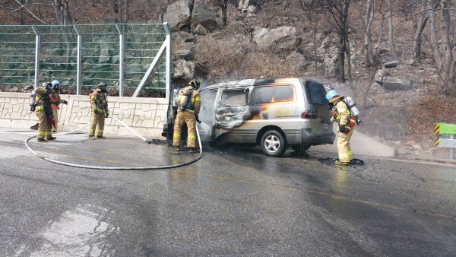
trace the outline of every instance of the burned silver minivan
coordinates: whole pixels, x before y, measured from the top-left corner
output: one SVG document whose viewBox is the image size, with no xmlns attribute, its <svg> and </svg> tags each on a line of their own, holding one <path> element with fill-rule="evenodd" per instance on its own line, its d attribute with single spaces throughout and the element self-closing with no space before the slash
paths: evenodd
<svg viewBox="0 0 456 257">
<path fill-rule="evenodd" d="M 308 149 L 313 145 L 333 144 L 335 137 L 330 119 L 332 115 L 328 107 L 329 103 L 325 97 L 326 91 L 323 85 L 317 81 L 301 77 L 285 77 L 283 78 L 268 78 L 250 79 L 220 83 L 208 86 L 200 90 L 202 104 L 200 109 L 198 127 L 201 140 L 207 142 L 214 142 L 219 145 L 235 143 L 249 145 L 261 145 L 262 151 L 268 156 L 281 156 L 290 147 L 295 150 L 304 151 Z"/>
</svg>

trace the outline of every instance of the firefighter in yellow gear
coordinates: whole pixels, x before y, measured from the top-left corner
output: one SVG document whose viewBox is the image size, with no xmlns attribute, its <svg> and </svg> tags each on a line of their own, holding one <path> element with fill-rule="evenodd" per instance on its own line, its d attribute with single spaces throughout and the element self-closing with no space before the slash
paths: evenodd
<svg viewBox="0 0 456 257">
<path fill-rule="evenodd" d="M 52 111 L 54 118 L 54 124 L 52 127 L 52 132 L 57 132 L 58 126 L 58 110 L 60 109 L 59 104 L 62 103 L 67 104 L 69 103 L 65 100 L 60 98 L 60 83 L 58 80 L 54 80 L 51 82 L 52 86 L 52 90 L 50 94 L 49 95 L 51 101 L 51 105 Z"/>
<path fill-rule="evenodd" d="M 200 81 L 196 79 L 190 81 L 186 87 L 179 90 L 178 95 L 178 108 L 174 126 L 173 141 L 173 145 L 176 151 L 180 150 L 182 128 L 185 122 L 187 126 L 188 130 L 187 147 L 189 151 L 195 153 L 200 152 L 196 148 L 196 135 L 195 122 L 199 113 L 201 106 L 201 101 L 200 94 L 198 90 L 200 86 Z"/>
<path fill-rule="evenodd" d="M 29 92 L 27 96 L 29 97 L 29 99 L 30 111 L 33 112 L 35 111 L 35 100 L 36 94 L 35 90 L 33 86 L 32 85 L 29 89 Z M 29 128 L 33 130 L 38 130 L 39 126 L 39 121 L 34 125 Z"/>
<path fill-rule="evenodd" d="M 333 116 L 330 121 L 332 122 L 336 122 L 339 124 L 338 129 L 338 137 L 337 141 L 338 155 L 339 159 L 335 161 L 335 165 L 348 165 L 353 158 L 350 144 L 350 140 L 352 136 L 354 129 L 354 125 L 351 127 L 347 126 L 351 120 L 351 114 L 349 109 L 347 105 L 343 100 L 343 95 L 338 95 L 336 91 L 332 90 L 327 92 L 326 97 L 332 107 Z"/>
<path fill-rule="evenodd" d="M 97 139 L 102 139 L 107 138 L 103 136 L 104 130 L 105 118 L 108 118 L 109 116 L 107 97 L 107 82 L 101 82 L 96 89 L 91 95 L 90 101 L 92 110 L 92 116 L 88 134 L 90 140 L 95 140 L 95 134 Z"/>
<path fill-rule="evenodd" d="M 47 142 L 51 140 L 55 140 L 57 138 L 52 136 L 51 128 L 53 123 L 53 118 L 50 98 L 49 95 L 52 90 L 52 84 L 49 82 L 44 82 L 42 86 L 35 89 L 31 95 L 34 96 L 34 102 L 30 104 L 32 111 L 35 111 L 39 121 L 39 125 L 37 135 L 37 142 Z"/>
</svg>

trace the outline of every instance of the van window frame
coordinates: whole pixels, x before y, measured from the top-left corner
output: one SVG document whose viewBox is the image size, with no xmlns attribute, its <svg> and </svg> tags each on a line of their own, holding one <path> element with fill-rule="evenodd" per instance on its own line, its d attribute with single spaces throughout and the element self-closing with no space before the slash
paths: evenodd
<svg viewBox="0 0 456 257">
<path fill-rule="evenodd" d="M 244 106 L 248 106 L 249 104 L 249 100 L 250 88 L 224 88 L 220 93 L 219 107 L 229 107 Z M 242 91 L 241 93 L 245 95 L 244 104 L 240 105 L 241 104 L 234 105 L 230 105 L 224 104 L 224 96 L 226 96 L 225 92 L 226 93 L 231 92 L 240 92 L 238 91 Z"/>
<path fill-rule="evenodd" d="M 251 96 L 251 105 L 256 105 L 256 106 L 264 104 L 281 103 L 297 102 L 296 101 L 296 88 L 294 84 L 292 83 L 283 83 L 277 84 L 279 83 L 275 84 L 272 84 L 256 85 L 252 91 Z M 272 102 L 267 102 L 257 103 L 255 102 L 255 98 L 257 91 L 265 87 L 288 87 L 292 89 L 292 96 L 293 96 L 291 100 L 283 100 Z"/>
<path fill-rule="evenodd" d="M 323 84 L 316 81 L 310 80 L 306 80 L 303 84 L 304 89 L 306 93 L 306 97 L 307 97 L 309 103 L 313 104 L 326 106 L 329 105 L 329 101 L 326 98 L 326 91 L 324 88 Z M 315 86 L 318 84 L 319 88 L 311 88 Z"/>
</svg>

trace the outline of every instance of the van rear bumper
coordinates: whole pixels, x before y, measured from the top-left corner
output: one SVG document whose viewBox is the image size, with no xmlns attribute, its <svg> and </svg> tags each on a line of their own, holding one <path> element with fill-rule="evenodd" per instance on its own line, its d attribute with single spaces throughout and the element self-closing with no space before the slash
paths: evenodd
<svg viewBox="0 0 456 257">
<path fill-rule="evenodd" d="M 287 143 L 291 145 L 310 144 L 310 145 L 333 144 L 334 141 L 336 137 L 335 133 L 331 131 L 330 133 L 314 133 L 310 130 L 312 129 L 304 128 L 299 130 L 285 131 L 285 132 L 287 139 Z"/>
</svg>

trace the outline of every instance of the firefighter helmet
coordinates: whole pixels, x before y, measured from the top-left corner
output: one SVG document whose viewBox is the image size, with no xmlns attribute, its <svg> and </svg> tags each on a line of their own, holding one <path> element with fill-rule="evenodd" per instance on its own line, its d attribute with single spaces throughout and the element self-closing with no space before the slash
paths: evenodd
<svg viewBox="0 0 456 257">
<path fill-rule="evenodd" d="M 326 99 L 329 100 L 334 96 L 338 95 L 336 91 L 335 90 L 331 90 L 329 91 L 328 91 L 326 95 Z"/>
<path fill-rule="evenodd" d="M 105 93 L 107 90 L 107 83 L 104 81 L 103 81 L 99 83 L 98 88 L 102 89 Z"/>
<path fill-rule="evenodd" d="M 200 81 L 198 79 L 194 79 L 190 81 L 189 84 L 190 85 L 194 87 L 195 89 L 199 89 L 200 85 Z"/>
<path fill-rule="evenodd" d="M 50 93 L 52 92 L 52 83 L 50 82 L 45 82 L 41 85 L 44 87 L 45 87 L 47 92 Z"/>
<path fill-rule="evenodd" d="M 52 88 L 57 92 L 61 91 L 60 90 L 60 81 L 56 80 L 53 80 L 51 84 L 52 84 Z"/>
</svg>

